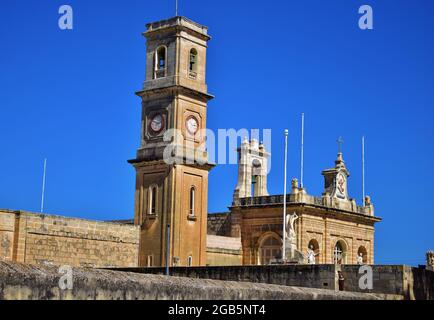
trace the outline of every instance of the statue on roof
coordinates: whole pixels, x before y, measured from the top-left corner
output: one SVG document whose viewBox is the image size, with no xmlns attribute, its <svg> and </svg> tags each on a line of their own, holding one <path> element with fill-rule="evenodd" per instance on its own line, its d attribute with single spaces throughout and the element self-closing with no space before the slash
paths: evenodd
<svg viewBox="0 0 434 320">
<path fill-rule="evenodd" d="M 289 214 L 289 212 L 286 216 L 286 229 L 285 227 L 286 233 L 286 237 L 291 240 L 294 241 L 295 241 L 296 238 L 294 237 L 296 236 L 294 224 L 297 219 L 299 218 L 297 214 L 294 212 L 293 214 Z"/>
</svg>

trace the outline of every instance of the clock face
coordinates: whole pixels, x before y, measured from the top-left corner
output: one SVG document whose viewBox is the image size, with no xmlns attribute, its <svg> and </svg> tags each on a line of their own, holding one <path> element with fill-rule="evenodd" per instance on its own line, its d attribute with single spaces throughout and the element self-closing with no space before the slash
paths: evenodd
<svg viewBox="0 0 434 320">
<path fill-rule="evenodd" d="M 164 119 L 162 114 L 157 114 L 153 116 L 150 123 L 150 130 L 154 133 L 158 133 L 162 131 L 164 124 Z"/>
<path fill-rule="evenodd" d="M 193 116 L 190 116 L 186 121 L 186 127 L 189 133 L 193 135 L 195 135 L 197 132 L 199 128 L 198 120 Z"/>
</svg>

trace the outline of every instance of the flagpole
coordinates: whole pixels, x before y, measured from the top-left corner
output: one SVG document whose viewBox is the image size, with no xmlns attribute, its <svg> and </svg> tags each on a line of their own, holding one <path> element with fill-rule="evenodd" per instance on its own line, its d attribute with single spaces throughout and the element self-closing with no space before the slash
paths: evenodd
<svg viewBox="0 0 434 320">
<path fill-rule="evenodd" d="M 169 276 L 170 274 L 169 270 L 170 264 L 170 237 L 171 239 L 170 232 L 170 224 L 167 224 L 167 234 L 166 257 L 166 276 Z"/>
<path fill-rule="evenodd" d="M 176 4 L 175 12 L 175 16 L 178 16 L 178 0 L 175 0 Z"/>
<path fill-rule="evenodd" d="M 302 124 L 301 141 L 301 166 L 300 181 L 300 185 L 302 189 L 304 185 L 303 183 L 304 165 L 304 113 L 302 113 Z"/>
<path fill-rule="evenodd" d="M 288 133 L 288 129 L 285 129 L 284 133 L 285 139 L 284 163 L 284 185 L 283 206 L 283 231 L 282 252 L 282 261 L 285 261 L 286 257 L 286 246 L 285 242 L 286 238 L 286 204 L 287 184 L 287 145 Z"/>
<path fill-rule="evenodd" d="M 362 140 L 362 201 L 364 207 L 365 205 L 365 138 L 363 135 Z"/>
<path fill-rule="evenodd" d="M 46 166 L 47 160 L 45 157 L 44 162 L 44 168 L 43 175 L 42 190 L 41 207 L 40 213 L 41 212 L 42 214 L 44 207 L 44 200 L 45 188 L 46 172 Z"/>
</svg>

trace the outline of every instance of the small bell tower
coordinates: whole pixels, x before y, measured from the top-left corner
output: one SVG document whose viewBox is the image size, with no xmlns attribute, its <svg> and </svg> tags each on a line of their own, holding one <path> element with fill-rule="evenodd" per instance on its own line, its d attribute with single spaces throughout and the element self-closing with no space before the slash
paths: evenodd
<svg viewBox="0 0 434 320">
<path fill-rule="evenodd" d="M 349 197 L 347 187 L 347 180 L 350 175 L 346 167 L 343 159 L 342 152 L 339 152 L 335 161 L 335 168 L 328 169 L 323 171 L 322 174 L 325 180 L 325 189 L 324 193 L 329 194 L 332 198 L 336 198 L 342 200 L 349 200 Z"/>
<path fill-rule="evenodd" d="M 244 139 L 241 145 L 237 150 L 239 154 L 238 175 L 238 182 L 234 192 L 233 199 L 235 201 L 241 198 L 268 196 L 267 184 L 268 164 L 268 159 L 270 155 L 265 149 L 264 145 L 257 142 L 259 141 L 253 138 L 250 142 L 246 139 Z"/>
</svg>

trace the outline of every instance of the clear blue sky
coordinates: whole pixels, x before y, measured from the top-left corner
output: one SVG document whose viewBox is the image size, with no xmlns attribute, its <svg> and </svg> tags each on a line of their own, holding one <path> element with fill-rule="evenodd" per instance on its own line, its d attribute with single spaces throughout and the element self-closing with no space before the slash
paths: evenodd
<svg viewBox="0 0 434 320">
<path fill-rule="evenodd" d="M 289 128 L 289 178 L 299 174 L 300 113 L 306 113 L 305 184 L 310 194 L 320 195 L 323 188 L 322 170 L 332 166 L 337 152 L 336 138 L 344 137 L 344 157 L 351 174 L 349 182 L 350 195 L 361 202 L 361 169 L 360 138 L 366 135 L 366 189 L 383 221 L 376 227 L 376 263 L 424 263 L 425 252 L 434 246 L 434 149 L 434 2 L 430 0 L 369 1 L 355 0 L 252 1 L 248 0 L 226 1 L 180 0 L 180 13 L 208 27 L 213 38 L 209 44 L 207 80 L 210 92 L 216 96 L 208 107 L 208 127 L 214 130 L 221 128 L 271 128 L 273 133 L 272 146 L 272 168 L 269 178 L 269 193 L 282 193 L 283 153 L 282 130 Z M 133 158 L 140 139 L 140 100 L 133 93 L 141 87 L 145 70 L 145 42 L 141 35 L 147 22 L 174 16 L 174 0 L 78 1 L 5 0 L 0 3 L 0 207 L 39 211 L 43 158 L 48 158 L 46 201 L 45 212 L 94 219 L 124 219 L 133 217 L 135 172 L 125 160 Z M 221 165 L 211 171 L 209 188 L 209 212 L 226 210 L 231 201 L 237 174 L 236 165 Z M 74 31 L 61 31 L 58 27 L 58 8 L 66 2 L 74 8 Z M 358 7 L 369 3 L 374 9 L 374 31 L 363 31 L 358 28 Z"/>
</svg>

